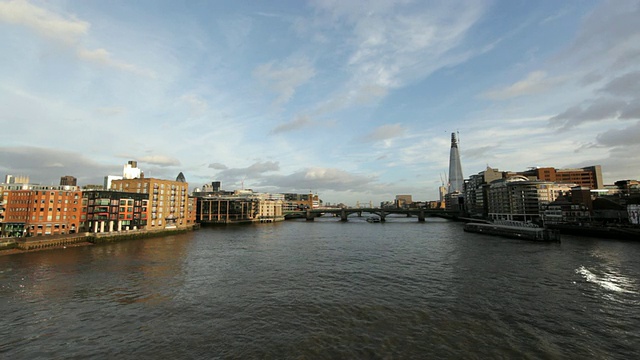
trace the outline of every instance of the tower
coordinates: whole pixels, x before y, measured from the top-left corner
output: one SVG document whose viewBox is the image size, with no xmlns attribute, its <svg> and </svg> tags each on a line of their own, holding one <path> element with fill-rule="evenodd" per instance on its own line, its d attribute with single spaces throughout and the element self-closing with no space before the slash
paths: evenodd
<svg viewBox="0 0 640 360">
<path fill-rule="evenodd" d="M 448 192 L 452 193 L 456 192 L 461 193 L 463 192 L 463 186 L 464 180 L 462 171 L 461 167 L 460 156 L 458 148 L 458 144 L 455 133 L 451 133 L 451 138 L 450 160 L 449 167 L 449 183 Z"/>
</svg>

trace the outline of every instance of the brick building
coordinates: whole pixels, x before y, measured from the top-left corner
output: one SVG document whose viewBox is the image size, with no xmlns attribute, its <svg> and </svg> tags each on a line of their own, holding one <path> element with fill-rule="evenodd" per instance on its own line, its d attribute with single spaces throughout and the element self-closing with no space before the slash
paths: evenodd
<svg viewBox="0 0 640 360">
<path fill-rule="evenodd" d="M 547 181 L 559 183 L 567 183 L 574 184 L 592 189 L 600 189 L 604 188 L 601 166 L 596 164 L 595 166 L 573 169 L 556 169 L 552 167 L 532 168 L 526 171 L 517 173 L 529 177 L 534 177 L 538 180 L 543 181 Z"/>
<path fill-rule="evenodd" d="M 50 187 L 44 186 L 33 186 L 29 189 L 17 190 L 3 190 L 2 199 L 4 206 L 0 227 L 0 236 L 32 236 L 76 233 L 80 227 L 82 210 L 81 202 L 82 194 L 78 188 L 69 186 Z"/>
<path fill-rule="evenodd" d="M 193 205 L 189 200 L 188 191 L 188 183 L 180 181 L 165 180 L 152 178 L 137 178 L 131 179 L 112 180 L 111 190 L 144 194 L 148 194 L 147 219 L 146 230 L 158 230 L 168 228 L 182 228 L 190 226 L 194 224 L 189 208 L 190 204 Z"/>
</svg>

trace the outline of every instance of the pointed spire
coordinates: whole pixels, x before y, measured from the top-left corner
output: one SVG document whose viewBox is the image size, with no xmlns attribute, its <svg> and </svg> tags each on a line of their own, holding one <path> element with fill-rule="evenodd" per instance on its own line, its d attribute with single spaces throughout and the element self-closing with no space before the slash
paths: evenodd
<svg viewBox="0 0 640 360">
<path fill-rule="evenodd" d="M 449 175 L 449 183 L 448 192 L 450 193 L 457 192 L 462 193 L 464 180 L 461 167 L 460 156 L 458 147 L 458 143 L 456 137 L 456 133 L 451 133 L 451 148 L 450 152 Z"/>
</svg>

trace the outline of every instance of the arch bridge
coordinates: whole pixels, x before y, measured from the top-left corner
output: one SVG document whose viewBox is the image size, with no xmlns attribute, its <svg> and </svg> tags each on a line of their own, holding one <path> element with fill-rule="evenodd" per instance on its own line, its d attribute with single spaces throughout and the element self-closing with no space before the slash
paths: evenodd
<svg viewBox="0 0 640 360">
<path fill-rule="evenodd" d="M 420 208 L 416 209 L 372 208 L 336 208 L 332 209 L 308 209 L 304 211 L 298 211 L 286 212 L 285 215 L 290 214 L 294 214 L 301 217 L 305 217 L 307 221 L 312 221 L 317 217 L 327 213 L 333 214 L 336 216 L 340 216 L 340 221 L 348 221 L 348 215 L 357 214 L 362 217 L 362 213 L 371 213 L 379 216 L 381 223 L 385 221 L 387 215 L 392 214 L 404 214 L 408 216 L 416 216 L 419 222 L 424 222 L 427 216 L 432 216 L 450 218 L 458 217 L 459 213 L 455 211 L 449 211 L 441 209 L 428 209 Z"/>
</svg>

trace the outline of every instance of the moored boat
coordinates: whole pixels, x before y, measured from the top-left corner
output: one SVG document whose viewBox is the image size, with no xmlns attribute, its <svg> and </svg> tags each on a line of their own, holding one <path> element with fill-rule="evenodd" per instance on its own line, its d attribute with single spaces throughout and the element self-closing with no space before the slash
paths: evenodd
<svg viewBox="0 0 640 360">
<path fill-rule="evenodd" d="M 552 229 L 542 228 L 532 224 L 514 221 L 499 221 L 491 223 L 466 223 L 463 231 L 511 238 L 538 241 L 560 241 L 560 233 L 557 231 Z"/>
<path fill-rule="evenodd" d="M 377 223 L 381 222 L 380 218 L 376 216 L 371 216 L 367 218 L 366 221 L 372 223 Z"/>
</svg>

